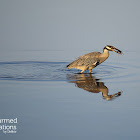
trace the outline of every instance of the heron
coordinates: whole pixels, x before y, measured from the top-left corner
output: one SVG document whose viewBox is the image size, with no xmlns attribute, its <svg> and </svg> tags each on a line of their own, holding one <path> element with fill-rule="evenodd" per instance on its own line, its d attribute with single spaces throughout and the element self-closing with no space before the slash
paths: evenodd
<svg viewBox="0 0 140 140">
<path fill-rule="evenodd" d="M 87 71 L 88 69 L 90 74 L 93 68 L 94 68 L 106 60 L 109 56 L 109 51 L 113 51 L 119 54 L 123 54 L 121 53 L 123 52 L 113 46 L 109 45 L 106 45 L 103 49 L 103 53 L 98 52 L 94 52 L 88 53 L 79 57 L 79 58 L 72 62 L 68 65 L 67 64 L 67 69 L 76 68 L 76 69 L 80 69 L 82 71 L 79 73 L 83 73 L 86 69 Z"/>
</svg>

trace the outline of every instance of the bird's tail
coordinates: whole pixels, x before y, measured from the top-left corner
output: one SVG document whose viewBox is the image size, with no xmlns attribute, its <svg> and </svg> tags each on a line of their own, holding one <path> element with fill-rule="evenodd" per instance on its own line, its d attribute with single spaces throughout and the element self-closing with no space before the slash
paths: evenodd
<svg viewBox="0 0 140 140">
<path fill-rule="evenodd" d="M 74 68 L 73 66 L 73 62 L 71 63 L 66 66 L 68 70 L 69 69 Z"/>
<path fill-rule="evenodd" d="M 68 70 L 69 69 L 71 68 L 71 64 L 69 64 L 66 66 Z"/>
<path fill-rule="evenodd" d="M 68 65 L 67 64 L 67 69 L 76 68 L 77 68 L 79 61 L 79 59 L 76 60 L 72 62 Z"/>
</svg>

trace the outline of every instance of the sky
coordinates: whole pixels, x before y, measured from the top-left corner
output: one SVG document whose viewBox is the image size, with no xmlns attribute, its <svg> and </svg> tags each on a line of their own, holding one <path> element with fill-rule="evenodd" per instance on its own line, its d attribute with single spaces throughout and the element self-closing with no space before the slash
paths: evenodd
<svg viewBox="0 0 140 140">
<path fill-rule="evenodd" d="M 74 52 L 95 51 L 101 51 L 105 45 L 112 45 L 119 49 L 123 51 L 140 51 L 139 43 L 140 29 L 140 0 L 75 0 L 0 0 L 0 17 L 1 21 L 0 28 L 0 50 L 5 52 L 28 51 L 64 51 L 65 55 L 69 55 L 69 51 L 71 54 L 71 58 L 75 56 Z M 79 55 L 80 53 L 76 54 Z"/>
</svg>

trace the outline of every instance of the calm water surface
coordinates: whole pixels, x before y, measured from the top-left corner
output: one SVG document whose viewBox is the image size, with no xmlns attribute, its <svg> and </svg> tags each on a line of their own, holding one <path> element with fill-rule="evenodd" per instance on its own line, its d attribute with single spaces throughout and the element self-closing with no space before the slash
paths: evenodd
<svg viewBox="0 0 140 140">
<path fill-rule="evenodd" d="M 136 52 L 125 52 L 123 56 L 116 55 L 112 57 L 112 56 L 105 62 L 92 70 L 93 74 L 78 74 L 79 70 L 71 69 L 67 71 L 66 66 L 69 62 L 55 61 L 4 61 L 0 62 L 0 87 L 1 91 L 0 96 L 0 102 L 1 118 L 18 118 L 18 122 L 17 126 L 18 130 L 16 134 L 4 134 L 0 130 L 0 137 L 10 139 L 38 139 L 40 138 L 50 140 L 59 140 L 66 139 L 64 140 L 83 139 L 102 139 L 106 138 L 116 140 L 116 139 L 121 140 L 121 139 L 134 140 L 140 139 L 140 120 L 139 122 L 140 114 L 140 95 L 139 91 L 140 81 L 140 76 L 139 72 L 140 68 L 140 64 L 138 61 L 140 57 Z"/>
</svg>

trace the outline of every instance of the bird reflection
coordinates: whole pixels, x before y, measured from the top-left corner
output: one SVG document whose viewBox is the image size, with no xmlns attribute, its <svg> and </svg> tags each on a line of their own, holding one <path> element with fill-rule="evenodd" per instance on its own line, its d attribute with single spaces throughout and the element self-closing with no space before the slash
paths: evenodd
<svg viewBox="0 0 140 140">
<path fill-rule="evenodd" d="M 116 98 L 114 97 L 117 97 L 121 95 L 121 92 L 118 92 L 111 95 L 108 95 L 109 90 L 108 89 L 104 84 L 103 82 L 99 82 L 100 79 L 94 79 L 96 78 L 91 75 L 93 74 L 77 74 L 71 75 L 73 74 L 68 74 L 67 77 L 70 83 L 75 83 L 76 87 L 81 88 L 89 92 L 93 93 L 97 93 L 102 92 L 102 95 L 105 100 L 111 100 Z"/>
</svg>

